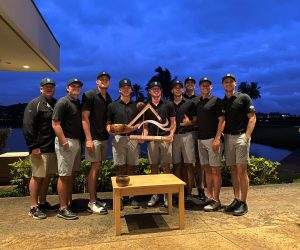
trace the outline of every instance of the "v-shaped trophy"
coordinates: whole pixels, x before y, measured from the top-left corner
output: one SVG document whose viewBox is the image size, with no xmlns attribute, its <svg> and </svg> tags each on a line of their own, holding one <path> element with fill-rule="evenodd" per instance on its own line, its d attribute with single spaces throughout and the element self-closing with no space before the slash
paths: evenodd
<svg viewBox="0 0 300 250">
<path fill-rule="evenodd" d="M 136 121 L 149 109 L 151 110 L 151 111 L 155 116 L 158 120 L 160 122 L 158 122 L 154 120 L 145 120 L 142 122 L 141 123 L 138 128 L 140 129 L 143 125 L 149 123 L 153 124 L 162 130 L 166 131 L 170 131 L 172 129 L 169 127 L 167 127 L 169 124 L 168 118 L 164 124 L 160 123 L 162 122 L 162 119 L 153 107 L 148 103 L 139 113 L 138 115 L 131 120 L 128 124 L 123 126 L 124 127 L 129 127 L 133 126 Z M 131 135 L 129 136 L 130 140 L 140 140 L 145 141 L 143 140 L 150 141 L 171 141 L 171 137 L 169 136 L 156 136 L 150 135 L 152 136 L 146 135 L 148 136 L 141 134 L 143 135 Z"/>
</svg>

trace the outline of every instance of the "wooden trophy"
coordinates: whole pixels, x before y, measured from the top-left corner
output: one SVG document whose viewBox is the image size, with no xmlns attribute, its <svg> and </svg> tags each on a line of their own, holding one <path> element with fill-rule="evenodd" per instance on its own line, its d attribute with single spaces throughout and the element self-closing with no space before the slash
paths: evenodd
<svg viewBox="0 0 300 250">
<path fill-rule="evenodd" d="M 170 136 L 157 136 L 135 135 L 131 135 L 129 136 L 130 140 L 138 140 L 159 141 L 171 141 L 171 140 Z M 152 106 L 148 103 L 139 113 L 127 126 L 130 127 L 149 109 L 150 109 L 152 113 L 153 113 L 160 122 L 162 121 L 161 117 L 159 115 Z M 147 123 L 151 123 L 155 125 L 161 129 L 165 131 L 170 131 L 171 128 L 166 128 L 166 125 L 167 127 L 169 123 L 168 118 L 164 124 L 163 124 L 153 120 L 146 120 L 141 123 L 138 128 L 141 128 L 142 125 Z"/>
</svg>

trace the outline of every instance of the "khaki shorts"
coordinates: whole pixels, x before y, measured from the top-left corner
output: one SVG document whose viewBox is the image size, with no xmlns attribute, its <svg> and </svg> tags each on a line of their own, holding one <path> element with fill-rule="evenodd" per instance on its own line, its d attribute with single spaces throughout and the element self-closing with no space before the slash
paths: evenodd
<svg viewBox="0 0 300 250">
<path fill-rule="evenodd" d="M 233 166 L 237 164 L 249 164 L 249 156 L 250 144 L 250 140 L 247 140 L 246 137 L 245 133 L 244 133 L 240 135 L 235 135 L 225 134 L 224 138 L 225 140 L 225 153 L 226 165 L 229 166 Z"/>
<path fill-rule="evenodd" d="M 92 152 L 88 151 L 85 147 L 85 157 L 86 161 L 93 162 L 101 162 L 106 160 L 107 153 L 108 149 L 108 140 L 101 141 L 97 140 L 93 140 L 94 146 L 94 151 Z"/>
<path fill-rule="evenodd" d="M 80 141 L 77 139 L 73 139 L 67 138 L 69 144 L 69 148 L 68 150 L 64 150 L 62 145 L 59 142 L 58 138 L 56 136 L 55 141 L 55 149 L 57 157 L 58 165 L 58 172 L 59 176 L 71 176 L 73 172 L 75 172 L 79 171 L 81 164 L 81 148 Z"/>
<path fill-rule="evenodd" d="M 32 169 L 32 176 L 37 177 L 44 178 L 49 175 L 55 175 L 57 172 L 57 160 L 56 155 L 53 151 L 53 153 L 43 153 L 42 152 L 41 157 L 37 158 L 32 156 L 32 153 L 30 156 L 30 161 Z"/>
<path fill-rule="evenodd" d="M 222 158 L 223 145 L 221 142 L 220 147 L 218 152 L 216 152 L 212 150 L 212 146 L 214 139 L 215 138 L 209 138 L 211 139 L 199 140 L 198 139 L 198 144 L 200 160 L 201 165 L 208 165 L 214 167 L 220 167 Z"/>
<path fill-rule="evenodd" d="M 114 165 L 119 166 L 127 164 L 129 165 L 136 166 L 138 165 L 138 161 L 140 153 L 140 146 L 137 141 L 129 139 L 129 136 L 125 136 L 117 135 L 113 137 L 112 144 L 112 149 Z"/>
<path fill-rule="evenodd" d="M 148 148 L 147 146 L 148 151 L 148 155 L 149 163 L 152 164 L 158 165 L 159 164 L 167 164 L 165 163 L 171 164 L 172 162 L 172 144 L 167 142 L 161 141 L 151 141 L 149 142 L 148 143 Z"/>
<path fill-rule="evenodd" d="M 183 157 L 183 162 L 187 164 L 191 164 L 195 163 L 195 158 L 194 139 L 191 131 L 187 133 L 183 134 L 176 134 L 174 135 L 174 139 L 172 147 L 172 152 L 173 164 L 176 164 L 181 163 Z"/>
</svg>

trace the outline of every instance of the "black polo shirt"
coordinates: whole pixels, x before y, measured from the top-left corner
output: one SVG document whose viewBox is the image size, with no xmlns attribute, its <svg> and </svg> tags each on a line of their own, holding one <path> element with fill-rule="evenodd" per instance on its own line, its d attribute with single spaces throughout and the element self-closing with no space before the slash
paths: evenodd
<svg viewBox="0 0 300 250">
<path fill-rule="evenodd" d="M 194 94 L 190 96 L 188 96 L 186 92 L 183 94 L 183 96 L 184 98 L 190 100 L 194 103 L 195 103 L 196 106 L 199 101 L 200 97 L 200 95 L 196 94 Z"/>
<path fill-rule="evenodd" d="M 25 139 L 27 145 L 30 153 L 31 153 L 33 149 L 40 148 L 42 153 L 46 153 L 55 152 L 54 145 L 55 134 L 52 127 L 52 119 L 53 109 L 56 102 L 56 99 L 53 98 L 50 100 L 47 99 L 42 95 L 29 102 L 25 109 L 24 113 L 23 122 L 23 132 Z"/>
<path fill-rule="evenodd" d="M 208 96 L 210 97 L 204 98 L 201 96 L 197 105 L 197 112 L 198 134 L 198 139 L 204 140 L 207 139 L 214 138 L 217 132 L 218 128 L 218 122 L 219 122 L 218 118 L 225 115 L 225 111 L 223 105 L 223 103 L 221 99 L 212 95 Z"/>
<path fill-rule="evenodd" d="M 127 104 L 120 99 L 119 99 L 108 105 L 107 118 L 107 123 L 114 124 L 127 124 L 139 113 L 135 103 L 130 100 Z"/>
<path fill-rule="evenodd" d="M 59 99 L 54 108 L 52 119 L 52 120 L 61 122 L 61 126 L 63 130 L 64 134 L 66 138 L 77 139 L 81 139 L 82 133 L 81 107 L 79 99 L 75 100 L 68 94 L 60 99 Z"/>
<path fill-rule="evenodd" d="M 193 126 L 180 126 L 180 123 L 182 123 L 185 116 L 186 115 L 191 121 L 193 117 L 196 116 L 196 108 L 195 104 L 191 101 L 184 98 L 183 97 L 181 102 L 177 104 L 174 102 L 173 101 L 174 105 L 176 118 L 176 129 L 175 133 L 183 133 L 193 131 Z"/>
<path fill-rule="evenodd" d="M 155 109 L 162 119 L 160 123 L 164 124 L 168 118 L 169 124 L 167 127 L 170 127 L 170 117 L 175 117 L 175 113 L 174 104 L 170 101 L 163 99 L 161 99 L 157 106 L 150 101 L 150 105 Z M 170 133 L 169 131 L 165 131 L 160 129 L 156 126 L 153 124 L 149 123 L 148 126 L 148 135 L 161 135 L 159 136 L 165 135 L 169 135 Z M 147 110 L 145 113 L 144 119 L 147 120 L 154 120 L 159 122 L 158 120 L 151 110 Z"/>
<path fill-rule="evenodd" d="M 248 94 L 240 93 L 236 92 L 228 99 L 225 94 L 225 96 L 223 100 L 226 113 L 225 116 L 225 122 L 226 120 L 225 126 L 224 133 L 234 133 L 232 134 L 238 133 L 242 133 L 246 131 L 248 123 L 248 118 L 247 114 L 251 112 L 256 112 L 252 101 Z"/>
<path fill-rule="evenodd" d="M 82 108 L 83 112 L 85 110 L 90 111 L 89 122 L 90 120 L 90 129 L 91 135 L 93 140 L 100 140 L 100 141 L 108 139 L 109 135 L 106 129 L 107 115 L 107 109 L 108 105 L 112 102 L 112 100 L 110 96 L 107 92 L 105 100 L 99 91 L 97 87 L 96 89 L 90 90 L 84 93 L 83 92 L 82 101 Z"/>
</svg>

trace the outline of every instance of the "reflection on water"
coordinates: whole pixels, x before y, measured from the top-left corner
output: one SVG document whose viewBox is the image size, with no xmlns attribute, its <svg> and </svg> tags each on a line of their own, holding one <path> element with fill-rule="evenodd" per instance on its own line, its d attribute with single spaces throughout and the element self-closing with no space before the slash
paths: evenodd
<svg viewBox="0 0 300 250">
<path fill-rule="evenodd" d="M 292 153 L 292 151 L 284 149 L 276 148 L 269 146 L 259 144 L 251 143 L 250 151 L 250 155 L 254 155 L 256 157 L 261 157 L 272 160 L 273 161 L 279 161 L 283 159 L 291 153 Z"/>
<path fill-rule="evenodd" d="M 250 155 L 254 155 L 256 157 L 263 157 L 267 159 L 269 159 L 273 161 L 280 161 L 292 152 L 288 150 L 284 149 L 274 148 L 270 146 L 267 146 L 259 144 L 252 143 L 251 146 L 250 151 Z M 25 141 L 22 133 L 22 129 L 20 128 L 16 128 L 12 130 L 12 133 L 10 137 L 9 137 L 7 146 L 4 152 L 8 152 L 27 151 L 27 149 Z M 146 149 L 148 144 L 144 143 L 141 148 L 142 157 L 147 157 Z M 112 159 L 112 150 L 110 145 L 108 155 L 108 159 Z"/>
<path fill-rule="evenodd" d="M 7 152 L 19 152 L 28 151 L 27 148 L 23 134 L 22 128 L 13 128 L 12 131 L 11 135 L 9 136 L 8 141 L 6 147 L 4 151 Z"/>
</svg>

